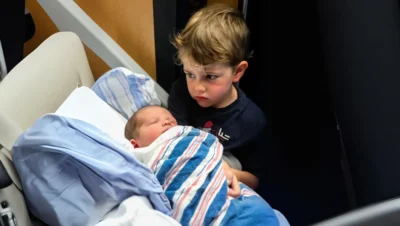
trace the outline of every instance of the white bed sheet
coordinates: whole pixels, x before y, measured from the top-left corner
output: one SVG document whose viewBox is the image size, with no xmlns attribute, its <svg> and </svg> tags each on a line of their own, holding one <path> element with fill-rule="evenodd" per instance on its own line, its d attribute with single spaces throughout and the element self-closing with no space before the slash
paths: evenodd
<svg viewBox="0 0 400 226">
<path fill-rule="evenodd" d="M 80 87 L 73 91 L 55 113 L 57 114 L 81 120 L 93 125 L 105 132 L 116 141 L 124 145 L 127 149 L 127 151 L 132 151 L 133 149 L 132 145 L 124 138 L 124 130 L 127 120 L 97 96 L 90 88 L 84 87 Z M 121 203 L 118 207 L 107 214 L 103 221 L 99 222 L 96 226 L 130 226 L 136 225 L 140 226 L 155 225 L 176 226 L 181 225 L 172 218 L 158 211 L 154 210 L 146 197 L 138 196 L 132 196 Z"/>
<path fill-rule="evenodd" d="M 64 116 L 81 120 L 91 124 L 95 126 L 101 130 L 105 132 L 111 137 L 118 142 L 125 145 L 127 141 L 124 136 L 124 130 L 127 120 L 121 115 L 96 95 L 90 88 L 86 87 L 79 87 L 73 91 L 59 108 L 56 112 L 56 114 Z"/>
<path fill-rule="evenodd" d="M 138 196 L 132 196 L 121 203 L 118 208 L 115 209 L 108 214 L 103 221 L 99 222 L 96 226 L 153 226 L 157 225 L 168 226 L 177 226 L 182 225 L 169 216 L 165 215 L 160 212 L 153 209 L 150 203 L 146 197 Z"/>
</svg>

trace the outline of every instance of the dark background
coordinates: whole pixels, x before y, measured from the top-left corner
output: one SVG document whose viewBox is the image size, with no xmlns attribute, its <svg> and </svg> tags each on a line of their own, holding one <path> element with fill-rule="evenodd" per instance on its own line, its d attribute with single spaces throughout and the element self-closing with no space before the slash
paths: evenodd
<svg viewBox="0 0 400 226">
<path fill-rule="evenodd" d="M 24 43 L 30 39 L 31 39 L 35 32 L 35 26 L 32 17 L 30 13 L 25 14 L 25 0 L 18 0 L 8 1 L 2 0 L 0 3 L 0 38 L 8 72 L 23 59 L 23 51 Z"/>
</svg>

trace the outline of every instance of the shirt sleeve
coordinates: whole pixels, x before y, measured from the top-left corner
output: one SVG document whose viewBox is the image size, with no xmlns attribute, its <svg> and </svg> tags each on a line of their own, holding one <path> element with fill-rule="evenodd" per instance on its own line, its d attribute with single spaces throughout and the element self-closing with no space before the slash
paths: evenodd
<svg viewBox="0 0 400 226">
<path fill-rule="evenodd" d="M 189 104 L 187 100 L 189 96 L 186 85 L 186 82 L 181 80 L 185 80 L 185 77 L 183 77 L 174 82 L 172 86 L 168 100 L 168 109 L 175 118 L 177 121 L 179 125 L 188 125 L 189 123 L 188 106 Z"/>
</svg>

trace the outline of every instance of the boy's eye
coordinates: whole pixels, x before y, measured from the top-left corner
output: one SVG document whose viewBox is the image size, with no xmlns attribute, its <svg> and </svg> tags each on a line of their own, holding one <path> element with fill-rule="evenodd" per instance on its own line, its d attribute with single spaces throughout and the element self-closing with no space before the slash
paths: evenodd
<svg viewBox="0 0 400 226">
<path fill-rule="evenodd" d="M 213 80 L 219 77 L 215 75 L 208 75 L 205 77 L 209 80 Z"/>
<path fill-rule="evenodd" d="M 190 78 L 195 78 L 195 75 L 194 75 L 190 73 L 186 73 L 186 75 Z"/>
</svg>

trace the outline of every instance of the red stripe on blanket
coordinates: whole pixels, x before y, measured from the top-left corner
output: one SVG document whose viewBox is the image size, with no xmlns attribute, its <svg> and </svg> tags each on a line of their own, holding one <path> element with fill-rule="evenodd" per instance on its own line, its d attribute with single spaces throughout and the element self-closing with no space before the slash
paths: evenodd
<svg viewBox="0 0 400 226">
<path fill-rule="evenodd" d="M 151 168 L 154 172 L 155 171 L 155 167 L 157 163 L 161 158 L 162 155 L 170 144 L 175 140 L 173 139 L 169 140 L 171 141 L 165 143 L 165 144 L 154 160 L 151 166 Z M 180 136 L 178 135 L 182 134 L 182 131 L 178 132 L 177 132 L 176 136 Z M 186 127 L 183 128 L 186 129 Z"/>
<path fill-rule="evenodd" d="M 201 131 L 200 136 L 197 136 L 187 149 L 189 151 L 185 151 L 183 155 L 177 159 L 178 164 L 176 165 L 170 175 L 167 174 L 167 179 L 163 186 L 163 187 L 165 191 L 171 182 L 179 172 L 186 164 L 187 161 L 180 161 L 183 159 L 193 157 L 196 152 L 197 151 L 199 146 L 200 146 L 207 136 L 207 133 Z M 194 147 L 192 147 L 196 144 L 198 144 Z"/>
<path fill-rule="evenodd" d="M 207 209 L 212 203 L 216 195 L 220 190 L 223 184 L 225 178 L 224 175 L 224 171 L 220 168 L 217 173 L 218 173 L 217 177 L 215 179 L 214 183 L 210 186 L 208 186 L 206 191 L 204 192 L 205 196 L 205 197 L 202 198 L 200 206 L 201 207 L 196 210 L 196 213 L 193 219 L 193 225 L 202 225 L 204 220 L 205 214 L 207 213 Z"/>
<path fill-rule="evenodd" d="M 231 199 L 233 199 L 232 197 L 228 197 L 226 200 L 225 204 L 224 205 L 221 209 L 221 210 L 215 218 L 210 224 L 211 225 L 220 225 L 221 221 L 222 223 L 223 217 L 224 217 L 226 212 L 230 205 Z M 219 224 L 216 224 L 217 223 Z"/>
<path fill-rule="evenodd" d="M 192 219 L 193 223 L 197 223 L 201 224 L 202 219 L 203 219 L 206 212 L 205 210 L 209 207 L 213 200 L 210 198 L 215 196 L 220 190 L 226 178 L 223 170 L 221 164 L 217 172 L 216 177 L 211 185 L 208 186 L 203 194 L 206 194 L 206 196 L 202 196 L 202 198 L 197 209 L 195 217 Z M 215 159 L 211 162 L 207 168 L 207 173 L 209 169 L 211 167 L 215 168 L 214 167 L 219 164 L 220 158 L 213 158 Z M 216 157 L 221 156 L 222 156 L 222 153 L 220 153 L 222 148 L 222 144 L 217 144 L 216 153 Z M 213 189 L 215 190 L 211 193 L 208 192 Z M 199 217 L 199 213 L 201 214 Z"/>
<path fill-rule="evenodd" d="M 183 201 L 190 192 L 197 184 L 199 180 L 202 177 L 197 176 L 197 178 L 188 189 L 185 190 L 184 193 L 180 198 L 177 204 L 175 210 L 174 208 L 173 218 L 177 219 L 177 214 L 179 213 L 180 207 Z M 211 166 L 213 165 L 209 164 L 206 169 L 207 172 Z M 205 133 L 200 133 L 205 137 L 208 137 L 203 135 L 208 135 Z"/>
</svg>

